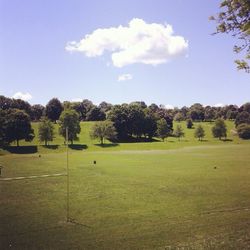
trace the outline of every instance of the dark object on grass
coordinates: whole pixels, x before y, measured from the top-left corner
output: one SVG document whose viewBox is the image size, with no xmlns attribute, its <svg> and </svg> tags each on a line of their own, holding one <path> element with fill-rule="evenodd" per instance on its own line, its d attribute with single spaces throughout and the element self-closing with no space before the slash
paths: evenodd
<svg viewBox="0 0 250 250">
<path fill-rule="evenodd" d="M 39 155 L 39 159 L 41 157 L 40 153 Z"/>
<path fill-rule="evenodd" d="M 215 169 L 217 169 L 216 165 L 214 168 Z"/>
<path fill-rule="evenodd" d="M 95 159 L 93 162 L 94 166 L 96 163 Z"/>
</svg>

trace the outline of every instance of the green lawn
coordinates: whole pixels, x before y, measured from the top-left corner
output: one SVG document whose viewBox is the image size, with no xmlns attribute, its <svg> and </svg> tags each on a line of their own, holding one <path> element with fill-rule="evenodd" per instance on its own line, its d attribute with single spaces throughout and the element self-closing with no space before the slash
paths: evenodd
<svg viewBox="0 0 250 250">
<path fill-rule="evenodd" d="M 210 131 L 211 124 L 205 123 L 207 137 L 205 142 L 199 142 L 193 138 L 193 130 L 185 129 L 186 137 L 179 142 L 174 138 L 168 138 L 167 142 L 137 143 L 124 143 L 103 148 L 90 141 L 88 131 L 92 123 L 83 123 L 79 144 L 87 146 L 69 150 L 70 180 L 70 216 L 77 223 L 66 223 L 66 177 L 51 177 L 38 179 L 11 181 L 0 181 L 0 249 L 29 249 L 179 249 L 226 249 L 249 249 L 250 239 L 250 141 L 242 141 L 229 133 L 228 140 L 224 142 L 212 138 Z M 2 179 L 8 177 L 60 173 L 66 171 L 66 156 L 62 138 L 56 138 L 52 145 L 59 145 L 58 149 L 49 149 L 38 146 L 38 153 L 30 154 L 6 154 L 0 157 L 0 163 L 4 166 Z M 233 124 L 228 122 L 229 131 L 233 128 Z M 30 144 L 25 143 L 21 145 L 36 145 L 36 140 Z M 97 164 L 92 164 L 95 159 Z"/>
</svg>

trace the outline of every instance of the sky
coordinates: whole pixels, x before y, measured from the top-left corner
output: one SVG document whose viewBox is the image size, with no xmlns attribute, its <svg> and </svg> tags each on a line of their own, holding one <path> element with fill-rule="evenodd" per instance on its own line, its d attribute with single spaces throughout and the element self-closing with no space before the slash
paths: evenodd
<svg viewBox="0 0 250 250">
<path fill-rule="evenodd" d="M 86 98 L 97 104 L 104 101 L 114 104 L 127 103 L 134 101 L 145 101 L 148 105 L 153 103 L 176 107 L 189 106 L 197 102 L 207 105 L 241 104 L 250 101 L 250 75 L 242 71 L 237 71 L 234 61 L 237 57 L 233 50 L 233 46 L 237 41 L 229 35 L 211 35 L 215 30 L 215 23 L 208 20 L 209 16 L 218 13 L 220 1 L 214 0 L 136 0 L 108 0 L 104 1 L 92 0 L 52 0 L 0 0 L 0 95 L 27 100 L 32 104 L 46 104 L 51 98 L 56 97 L 63 101 L 78 101 Z"/>
</svg>

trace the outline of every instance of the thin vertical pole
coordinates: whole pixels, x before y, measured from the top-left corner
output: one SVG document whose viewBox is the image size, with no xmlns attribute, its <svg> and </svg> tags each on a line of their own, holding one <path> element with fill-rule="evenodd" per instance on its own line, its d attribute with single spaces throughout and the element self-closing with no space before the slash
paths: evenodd
<svg viewBox="0 0 250 250">
<path fill-rule="evenodd" d="M 67 163 L 67 222 L 69 222 L 69 164 L 68 149 L 68 127 L 66 127 L 66 139 L 67 155 L 67 161 L 66 159 Z"/>
</svg>

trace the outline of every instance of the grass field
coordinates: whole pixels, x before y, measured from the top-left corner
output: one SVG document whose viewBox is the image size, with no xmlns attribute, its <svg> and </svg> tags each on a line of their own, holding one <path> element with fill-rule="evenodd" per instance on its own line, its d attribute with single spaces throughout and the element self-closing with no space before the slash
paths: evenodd
<svg viewBox="0 0 250 250">
<path fill-rule="evenodd" d="M 57 137 L 51 148 L 45 148 L 39 145 L 32 154 L 12 154 L 8 151 L 2 151 L 0 162 L 4 167 L 0 183 L 1 198 L 0 203 L 0 249 L 129 249 L 250 249 L 250 142 L 241 140 L 231 134 L 233 123 L 228 121 L 228 141 L 221 141 L 212 138 L 210 131 L 212 124 L 208 123 L 203 124 L 206 129 L 206 140 L 200 143 L 193 136 L 194 130 L 185 129 L 186 137 L 179 142 L 174 138 L 168 138 L 167 142 L 135 143 L 123 143 L 116 145 L 109 143 L 104 147 L 100 147 L 99 142 L 90 140 L 87 134 L 93 123 L 83 123 L 79 144 L 69 150 L 70 180 L 70 217 L 77 223 L 66 223 L 66 176 L 10 181 L 2 181 L 7 177 L 24 176 L 61 173 L 66 171 L 66 151 L 62 138 Z M 30 143 L 22 142 L 21 146 L 34 147 L 39 143 L 35 141 Z M 23 147 L 19 153 L 25 153 L 27 149 Z M 33 126 L 37 130 L 37 123 Z M 95 159 L 97 164 L 92 164 Z"/>
</svg>

